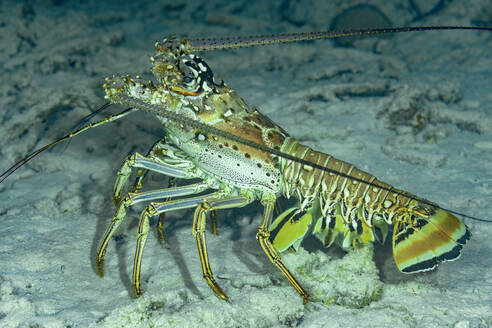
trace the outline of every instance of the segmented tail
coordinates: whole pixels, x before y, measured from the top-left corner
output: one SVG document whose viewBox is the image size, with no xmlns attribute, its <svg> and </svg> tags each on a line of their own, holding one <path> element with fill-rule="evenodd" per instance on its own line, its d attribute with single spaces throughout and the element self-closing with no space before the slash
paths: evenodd
<svg viewBox="0 0 492 328">
<path fill-rule="evenodd" d="M 327 246 L 336 241 L 344 248 L 349 249 L 360 244 L 365 244 L 378 239 L 383 242 L 389 225 L 394 225 L 392 242 L 394 259 L 399 270 L 405 273 L 409 273 L 432 270 L 441 262 L 457 259 L 464 245 L 470 238 L 470 231 L 457 217 L 445 210 L 425 200 L 395 188 L 358 169 L 354 166 L 300 144 L 294 139 L 287 137 L 280 150 L 343 173 L 348 177 L 342 177 L 299 163 L 282 159 L 280 163 L 283 174 L 285 196 L 295 195 L 299 200 L 299 207 L 289 209 L 277 218 L 271 228 L 273 244 L 281 251 L 291 246 L 297 248 L 304 236 L 309 232 L 313 234 Z M 372 182 L 371 186 L 355 180 L 350 181 L 349 176 L 365 181 Z"/>
</svg>

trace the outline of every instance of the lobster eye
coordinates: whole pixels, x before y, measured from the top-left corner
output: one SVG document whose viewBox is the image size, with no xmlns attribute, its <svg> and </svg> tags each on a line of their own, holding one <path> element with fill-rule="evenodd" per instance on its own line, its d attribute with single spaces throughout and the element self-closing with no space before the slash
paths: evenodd
<svg viewBox="0 0 492 328">
<path fill-rule="evenodd" d="M 184 76 L 182 80 L 184 82 L 182 83 L 188 84 L 192 82 L 192 78 L 189 76 Z"/>
</svg>

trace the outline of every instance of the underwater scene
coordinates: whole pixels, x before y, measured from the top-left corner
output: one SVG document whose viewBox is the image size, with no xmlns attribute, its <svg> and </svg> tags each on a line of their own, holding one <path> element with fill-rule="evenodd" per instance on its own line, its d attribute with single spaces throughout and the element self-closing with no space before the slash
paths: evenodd
<svg viewBox="0 0 492 328">
<path fill-rule="evenodd" d="M 98 1 L 0 1 L 0 294 L 0 327 L 64 328 L 97 327 L 492 327 L 492 30 L 439 29 L 301 41 L 292 33 L 423 26 L 492 26 L 492 1 L 395 0 L 203 1 Z M 31 153 L 82 128 L 81 134 L 60 142 L 18 167 L 11 167 Z M 204 125 L 190 125 L 196 119 Z"/>
</svg>

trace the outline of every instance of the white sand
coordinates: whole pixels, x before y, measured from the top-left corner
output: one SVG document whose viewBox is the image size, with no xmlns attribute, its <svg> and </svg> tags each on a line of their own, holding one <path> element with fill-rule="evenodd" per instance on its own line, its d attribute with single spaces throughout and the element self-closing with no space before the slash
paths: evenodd
<svg viewBox="0 0 492 328">
<path fill-rule="evenodd" d="M 163 135 L 162 127 L 147 114 L 137 114 L 109 126 L 94 129 L 49 152 L 43 153 L 0 185 L 0 327 L 460 327 L 492 327 L 492 224 L 465 219 L 473 234 L 460 259 L 440 266 L 435 272 L 417 275 L 398 274 L 388 246 L 375 245 L 375 264 L 371 259 L 371 248 L 345 256 L 336 249 L 323 250 L 315 240 L 307 240 L 306 250 L 284 256 L 292 269 L 301 267 L 298 277 L 317 297 L 306 305 L 269 262 L 254 237 L 262 213 L 259 204 L 219 213 L 219 236 L 207 238 L 212 267 L 219 283 L 231 299 L 231 304 L 217 299 L 203 280 L 195 244 L 191 234 L 191 211 L 170 214 L 166 228 L 168 247 L 161 247 L 153 230 L 147 243 L 143 266 L 143 297 L 133 298 L 131 275 L 139 206 L 132 211 L 107 250 L 105 279 L 98 278 L 94 264 L 95 252 L 114 211 L 111 195 L 115 174 L 125 156 L 134 151 L 144 152 Z M 252 106 L 256 106 L 301 142 L 350 162 L 397 187 L 437 202 L 441 206 L 485 219 L 492 220 L 492 32 L 421 32 L 360 41 L 353 48 L 338 48 L 328 41 L 202 54 L 211 67 Z M 155 41 L 171 35 L 208 37 L 327 29 L 335 14 L 346 8 L 346 2 L 338 0 L 340 7 L 322 7 L 326 1 L 280 2 L 179 1 L 151 2 L 134 5 L 57 3 L 46 1 L 31 5 L 0 4 L 0 123 L 0 168 L 1 172 L 31 151 L 70 131 L 81 119 L 104 102 L 100 85 L 104 77 L 118 73 L 149 74 L 148 57 Z M 485 24 L 490 23 L 490 1 L 458 2 L 443 6 L 437 1 L 369 2 L 382 9 L 395 25 Z M 153 174 L 147 186 L 157 188 L 161 179 Z"/>
</svg>

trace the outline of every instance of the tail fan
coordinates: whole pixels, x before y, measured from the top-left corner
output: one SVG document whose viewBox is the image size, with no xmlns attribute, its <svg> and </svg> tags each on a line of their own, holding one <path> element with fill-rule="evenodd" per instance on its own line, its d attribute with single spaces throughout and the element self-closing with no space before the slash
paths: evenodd
<svg viewBox="0 0 492 328">
<path fill-rule="evenodd" d="M 470 238 L 471 234 L 467 226 L 463 223 L 454 215 L 442 209 L 425 204 L 421 203 L 411 210 L 409 220 L 404 219 L 395 223 L 393 233 L 393 254 L 395 262 L 399 270 L 404 273 L 411 273 L 427 271 L 434 269 L 440 263 L 446 261 L 451 261 L 459 258 L 463 246 Z"/>
</svg>

